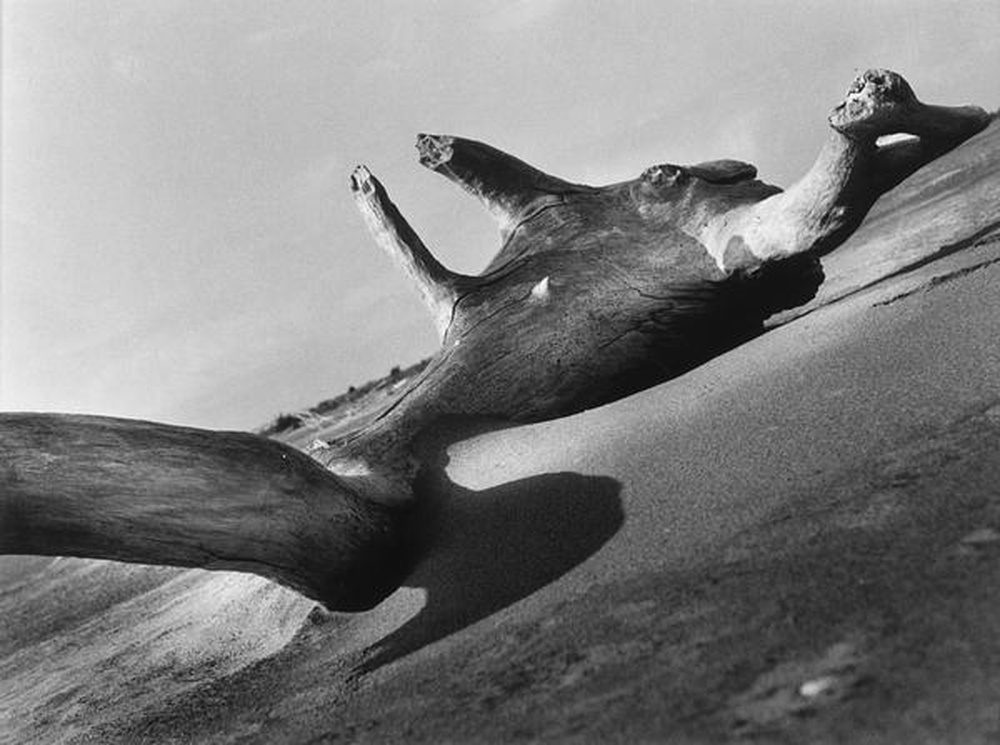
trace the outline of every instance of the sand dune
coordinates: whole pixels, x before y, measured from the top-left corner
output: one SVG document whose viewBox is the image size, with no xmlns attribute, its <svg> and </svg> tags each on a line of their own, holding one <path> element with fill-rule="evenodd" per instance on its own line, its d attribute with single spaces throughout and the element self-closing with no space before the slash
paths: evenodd
<svg viewBox="0 0 1000 745">
<path fill-rule="evenodd" d="M 7 742 L 329 742 L 345 740 L 484 740 L 856 742 L 986 742 L 1000 733 L 1000 575 L 1000 234 L 995 205 L 1000 203 L 1000 129 L 996 125 L 891 193 L 861 231 L 827 262 L 828 282 L 812 311 L 676 380 L 607 406 L 557 421 L 505 430 L 480 426 L 437 435 L 447 444 L 419 487 L 438 508 L 426 518 L 427 554 L 401 589 L 370 613 L 351 616 L 310 612 L 312 604 L 255 578 L 62 560 L 3 560 L 0 617 L 17 620 L 0 637 L 0 730 Z"/>
</svg>

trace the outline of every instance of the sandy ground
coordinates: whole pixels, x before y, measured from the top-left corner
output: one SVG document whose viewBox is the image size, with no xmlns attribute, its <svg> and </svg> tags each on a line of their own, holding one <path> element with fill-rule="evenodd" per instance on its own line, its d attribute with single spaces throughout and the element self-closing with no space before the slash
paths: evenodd
<svg viewBox="0 0 1000 745">
<path fill-rule="evenodd" d="M 823 306 L 680 378 L 614 404 L 554 422 L 526 427 L 453 431 L 426 447 L 439 455 L 419 486 L 438 508 L 426 519 L 427 555 L 401 589 L 369 614 L 324 614 L 308 602 L 256 578 L 68 560 L 4 559 L 0 569 L 0 742 L 125 742 L 564 741 L 985 743 L 1000 740 L 1000 247 L 995 205 L 1000 203 L 1000 137 L 996 126 L 891 194 L 863 230 L 828 262 Z"/>
</svg>

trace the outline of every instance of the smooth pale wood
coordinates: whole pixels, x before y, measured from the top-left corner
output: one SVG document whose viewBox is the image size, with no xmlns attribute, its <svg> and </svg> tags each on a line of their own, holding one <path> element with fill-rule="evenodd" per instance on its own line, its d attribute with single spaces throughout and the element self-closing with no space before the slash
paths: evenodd
<svg viewBox="0 0 1000 745">
<path fill-rule="evenodd" d="M 756 204 L 740 206 L 714 220 L 706 231 L 705 242 L 714 257 L 734 268 L 806 253 L 821 257 L 837 247 L 858 227 L 878 198 L 920 167 L 951 149 L 986 127 L 993 117 L 978 107 L 929 106 L 920 102 L 902 76 L 887 70 L 868 70 L 854 81 L 846 98 L 830 115 L 831 134 L 810 171 L 785 192 L 770 197 Z M 878 137 L 895 134 L 912 134 L 918 139 L 879 147 Z"/>
<path fill-rule="evenodd" d="M 0 553 L 79 556 L 124 561 L 249 572 L 268 577 L 334 609 L 357 610 L 372 606 L 398 585 L 400 545 L 397 514 L 356 494 L 345 481 L 328 472 L 307 456 L 280 443 L 244 433 L 209 431 L 137 421 L 90 416 L 0 413 Z"/>
<path fill-rule="evenodd" d="M 360 166 L 351 175 L 351 188 L 360 211 L 376 242 L 397 262 L 416 284 L 440 334 L 443 335 L 451 321 L 452 309 L 463 287 L 463 277 L 445 268 L 437 261 L 405 219 L 386 196 L 380 183 L 372 177 L 367 168 Z"/>
</svg>

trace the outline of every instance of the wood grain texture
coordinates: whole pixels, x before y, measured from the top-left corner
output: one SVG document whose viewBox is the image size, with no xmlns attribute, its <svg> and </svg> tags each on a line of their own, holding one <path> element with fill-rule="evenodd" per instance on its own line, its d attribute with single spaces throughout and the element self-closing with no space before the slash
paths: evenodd
<svg viewBox="0 0 1000 745">
<path fill-rule="evenodd" d="M 355 610 L 370 607 L 396 586 L 400 541 L 396 516 L 387 508 L 359 496 L 343 481 L 305 455 L 279 443 L 245 433 L 209 431 L 130 420 L 59 414 L 0 414 L 0 553 L 66 555 L 211 569 L 245 571 L 263 575 L 336 609 Z"/>
<path fill-rule="evenodd" d="M 422 134 L 417 143 L 421 162 L 473 194 L 500 218 L 504 245 L 479 277 L 463 277 L 439 352 L 399 402 L 346 447 L 353 457 L 382 462 L 382 469 L 406 469 L 411 441 L 443 417 L 470 414 L 521 422 L 553 418 L 599 405 L 676 376 L 761 333 L 769 315 L 809 302 L 824 278 L 819 259 L 841 244 L 860 224 L 880 195 L 914 170 L 983 129 L 994 118 L 978 107 L 940 107 L 921 104 L 901 76 L 887 70 L 869 70 L 859 76 L 830 117 L 831 133 L 809 172 L 786 191 L 757 179 L 755 167 L 732 160 L 690 166 L 663 164 L 650 167 L 635 180 L 599 187 L 574 184 L 550 176 L 488 145 L 457 137 Z M 918 140 L 881 146 L 879 136 L 913 131 Z M 399 214 L 379 183 L 380 214 Z"/>
<path fill-rule="evenodd" d="M 0 552 L 79 556 L 254 572 L 274 579 L 336 609 L 368 608 L 392 590 L 405 570 L 412 496 L 410 486 L 422 466 L 418 443 L 452 416 L 474 416 L 523 422 L 555 418 L 608 402 L 676 376 L 760 334 L 769 315 L 810 301 L 823 279 L 819 259 L 853 233 L 880 195 L 914 170 L 986 127 L 993 117 L 977 107 L 948 108 L 921 104 L 900 75 L 873 69 L 859 77 L 830 118 L 832 133 L 810 172 L 786 192 L 757 179 L 754 166 L 736 161 L 652 166 L 634 180 L 598 187 L 562 181 L 483 143 L 451 136 L 420 135 L 420 163 L 453 180 L 483 203 L 499 221 L 503 245 L 481 276 L 460 276 L 439 264 L 377 181 L 363 166 L 351 177 L 355 198 L 374 237 L 414 279 L 442 335 L 441 349 L 395 404 L 341 447 L 319 450 L 312 459 L 282 445 L 245 434 L 210 432 L 143 422 L 62 415 L 3 415 L 0 419 Z M 901 132 L 917 135 L 915 142 L 879 146 L 878 137 Z"/>
</svg>

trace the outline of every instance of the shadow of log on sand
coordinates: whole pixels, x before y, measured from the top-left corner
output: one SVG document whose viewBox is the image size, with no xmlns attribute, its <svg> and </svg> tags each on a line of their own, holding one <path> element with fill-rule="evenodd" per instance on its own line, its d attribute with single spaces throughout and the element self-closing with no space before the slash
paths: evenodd
<svg viewBox="0 0 1000 745">
<path fill-rule="evenodd" d="M 424 509 L 412 523 L 412 534 L 419 537 L 412 548 L 422 557 L 403 586 L 422 589 L 426 594 L 425 604 L 415 617 L 368 649 L 357 671 L 365 674 L 460 630 L 524 598 L 556 580 L 590 557 L 615 535 L 624 522 L 620 482 L 608 477 L 566 472 L 537 475 L 477 491 L 452 483 L 446 472 L 447 456 L 442 450 L 417 480 L 416 491 Z"/>
</svg>

